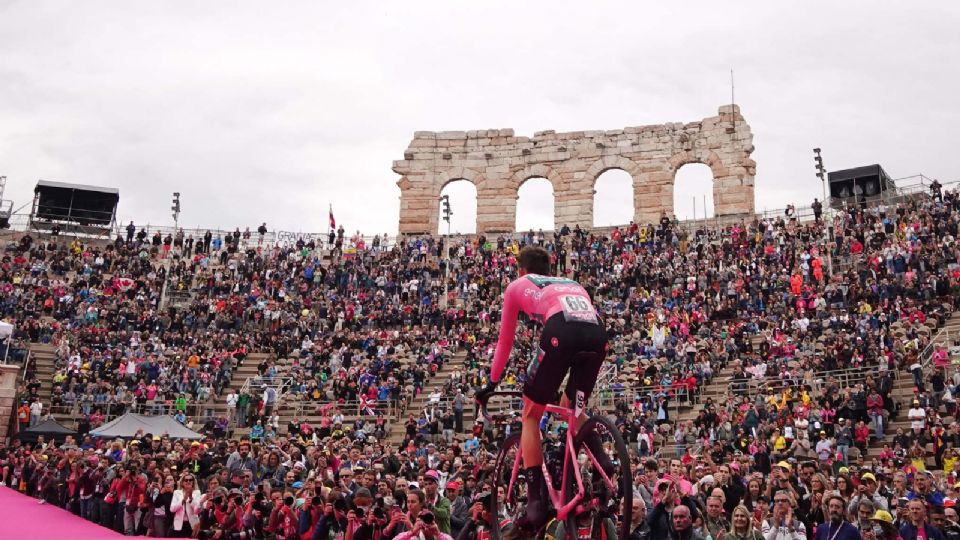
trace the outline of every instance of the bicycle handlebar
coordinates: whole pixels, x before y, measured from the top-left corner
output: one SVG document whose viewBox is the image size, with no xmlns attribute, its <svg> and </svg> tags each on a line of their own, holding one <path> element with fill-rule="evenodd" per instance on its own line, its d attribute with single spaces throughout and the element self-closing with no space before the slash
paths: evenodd
<svg viewBox="0 0 960 540">
<path fill-rule="evenodd" d="M 501 396 L 522 397 L 524 394 L 520 391 L 490 391 L 476 398 L 476 402 L 478 406 L 478 410 L 484 419 L 488 422 L 494 423 L 493 417 L 488 412 L 487 407 L 489 399 L 494 396 Z M 481 394 L 482 390 L 487 390 L 487 387 L 474 389 L 476 394 Z"/>
</svg>

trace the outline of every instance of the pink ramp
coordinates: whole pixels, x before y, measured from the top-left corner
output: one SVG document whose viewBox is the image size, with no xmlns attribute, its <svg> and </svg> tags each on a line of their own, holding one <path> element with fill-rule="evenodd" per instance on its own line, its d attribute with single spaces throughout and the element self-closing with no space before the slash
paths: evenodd
<svg viewBox="0 0 960 540">
<path fill-rule="evenodd" d="M 31 498 L 6 487 L 0 486 L 0 538 L 45 539 L 95 540 L 123 539 L 127 537 L 83 519 L 55 506 L 46 504 L 40 505 L 37 499 Z"/>
</svg>

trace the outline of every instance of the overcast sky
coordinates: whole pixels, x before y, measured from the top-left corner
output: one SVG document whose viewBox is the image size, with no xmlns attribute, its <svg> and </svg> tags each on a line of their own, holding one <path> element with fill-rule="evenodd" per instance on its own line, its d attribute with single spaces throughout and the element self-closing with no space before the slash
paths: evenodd
<svg viewBox="0 0 960 540">
<path fill-rule="evenodd" d="M 397 231 L 399 189 L 390 162 L 401 157 L 415 130 L 462 130 L 513 127 L 520 136 L 540 130 L 616 129 L 626 126 L 702 119 L 730 101 L 730 68 L 736 71 L 736 100 L 754 133 L 758 210 L 807 203 L 822 190 L 813 174 L 812 147 L 821 146 L 826 167 L 832 170 L 880 162 L 894 178 L 920 173 L 948 182 L 960 178 L 957 160 L 960 35 L 960 3 L 796 2 L 422 2 L 104 1 L 62 2 L 0 0 L 0 174 L 9 177 L 5 196 L 18 207 L 29 202 L 38 178 L 120 188 L 119 218 L 170 225 L 169 193 L 182 192 L 182 224 L 230 228 L 267 222 L 270 229 L 324 231 L 328 205 L 349 231 Z M 521 217 L 523 226 L 553 220 L 543 204 Z M 454 198 L 456 220 L 470 217 L 462 199 Z M 681 192 L 678 210 L 688 209 L 693 193 Z M 598 202 L 616 208 L 623 196 Z"/>
</svg>

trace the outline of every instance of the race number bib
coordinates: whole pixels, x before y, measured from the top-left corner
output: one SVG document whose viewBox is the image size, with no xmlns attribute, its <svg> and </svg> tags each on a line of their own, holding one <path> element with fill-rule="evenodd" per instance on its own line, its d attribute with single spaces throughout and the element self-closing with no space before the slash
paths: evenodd
<svg viewBox="0 0 960 540">
<path fill-rule="evenodd" d="M 598 324 L 596 313 L 588 300 L 582 296 L 572 295 L 560 296 L 560 303 L 563 311 L 564 317 L 567 322 L 584 322 Z"/>
</svg>

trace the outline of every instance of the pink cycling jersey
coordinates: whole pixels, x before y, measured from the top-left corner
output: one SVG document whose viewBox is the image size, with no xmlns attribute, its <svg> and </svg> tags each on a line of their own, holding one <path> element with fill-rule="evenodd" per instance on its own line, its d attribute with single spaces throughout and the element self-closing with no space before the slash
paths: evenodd
<svg viewBox="0 0 960 540">
<path fill-rule="evenodd" d="M 499 383 L 513 347 L 518 313 L 523 312 L 534 321 L 542 325 L 555 314 L 562 313 L 567 321 L 578 322 L 599 323 L 596 311 L 586 290 L 578 283 L 569 279 L 544 276 L 533 274 L 526 274 L 511 282 L 504 292 L 504 300 L 499 337 L 491 370 L 491 382 Z"/>
</svg>

